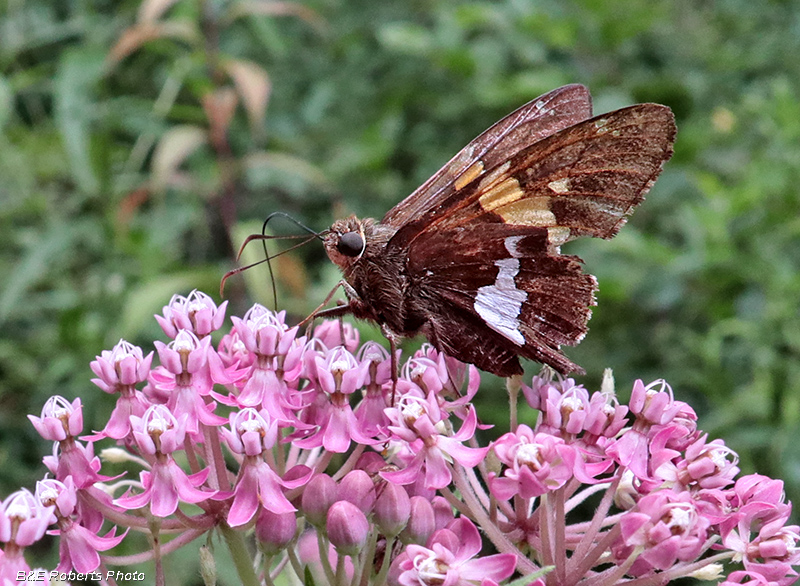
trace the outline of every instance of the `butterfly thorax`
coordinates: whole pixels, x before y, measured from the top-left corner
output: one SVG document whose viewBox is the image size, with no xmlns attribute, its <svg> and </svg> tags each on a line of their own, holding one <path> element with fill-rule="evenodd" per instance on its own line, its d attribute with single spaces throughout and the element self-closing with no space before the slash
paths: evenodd
<svg viewBox="0 0 800 586">
<path fill-rule="evenodd" d="M 419 328 L 421 322 L 406 305 L 408 282 L 406 274 L 406 260 L 399 250 L 395 251 L 387 245 L 396 231 L 395 227 L 380 223 L 371 218 L 361 219 L 352 216 L 333 223 L 325 238 L 324 246 L 329 257 L 342 271 L 345 280 L 357 294 L 357 298 L 350 299 L 352 312 L 355 317 L 374 321 L 385 326 L 398 335 L 407 335 Z"/>
</svg>

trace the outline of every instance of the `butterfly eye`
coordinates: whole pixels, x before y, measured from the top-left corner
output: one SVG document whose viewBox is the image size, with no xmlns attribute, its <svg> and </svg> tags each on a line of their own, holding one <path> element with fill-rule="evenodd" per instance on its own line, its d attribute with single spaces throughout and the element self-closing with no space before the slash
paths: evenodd
<svg viewBox="0 0 800 586">
<path fill-rule="evenodd" d="M 358 232 L 347 232 L 342 234 L 337 244 L 337 250 L 342 254 L 349 257 L 354 257 L 358 256 L 362 253 L 364 246 L 364 242 L 361 236 Z"/>
</svg>

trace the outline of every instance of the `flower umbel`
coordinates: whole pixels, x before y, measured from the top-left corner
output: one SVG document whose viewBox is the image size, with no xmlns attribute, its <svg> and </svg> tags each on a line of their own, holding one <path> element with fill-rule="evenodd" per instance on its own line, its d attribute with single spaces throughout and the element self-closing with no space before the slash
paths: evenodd
<svg viewBox="0 0 800 586">
<path fill-rule="evenodd" d="M 84 437 L 81 399 L 51 398 L 30 422 L 54 448 L 43 460 L 52 476 L 38 482 L 35 496 L 24 489 L 7 497 L 0 508 L 0 583 L 14 583 L 30 569 L 26 557 L 47 531 L 59 541 L 59 571 L 88 572 L 152 560 L 158 574 L 152 582 L 163 583 L 171 552 L 206 536 L 201 565 L 204 577 L 216 575 L 212 531 L 222 535 L 242 585 L 275 584 L 278 574 L 293 572 L 299 584 L 314 576 L 315 583 L 406 586 L 493 586 L 518 578 L 536 586 L 612 586 L 629 582 L 650 586 L 689 576 L 716 580 L 723 567 L 731 569 L 723 584 L 786 586 L 796 581 L 800 554 L 800 527 L 788 524 L 792 506 L 784 500 L 782 482 L 757 475 L 739 476 L 738 457 L 723 441 L 703 434 L 692 407 L 678 400 L 664 381 L 634 383 L 629 404 L 617 399 L 609 376 L 599 392 L 591 392 L 572 380 L 540 375 L 521 387 L 530 410 L 519 413 L 510 430 L 488 444 L 473 401 L 480 384 L 479 372 L 426 345 L 400 367 L 397 381 L 392 381 L 392 356 L 374 341 L 361 344 L 359 330 L 337 321 L 320 323 L 309 337 L 286 323 L 286 315 L 256 305 L 224 332 L 225 305 L 196 290 L 186 297 L 176 295 L 157 319 L 169 340 L 156 342 L 149 353 L 122 340 L 92 361 L 93 381 L 116 405 L 102 431 Z M 115 477 L 102 475 L 94 445 L 114 471 Z M 122 540 L 140 552 L 115 556 L 111 552 Z"/>
</svg>

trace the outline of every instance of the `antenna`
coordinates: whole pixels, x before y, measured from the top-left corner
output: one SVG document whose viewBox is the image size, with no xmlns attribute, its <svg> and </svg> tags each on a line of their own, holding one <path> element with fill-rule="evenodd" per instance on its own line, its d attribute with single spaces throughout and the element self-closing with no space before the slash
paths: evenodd
<svg viewBox="0 0 800 586">
<path fill-rule="evenodd" d="M 319 233 L 306 226 L 285 212 L 278 211 L 270 214 L 264 221 L 261 234 L 250 234 L 242 244 L 237 254 L 236 260 L 238 261 L 249 243 L 261 240 L 265 258 L 251 264 L 228 271 L 222 278 L 220 285 L 220 295 L 223 296 L 224 286 L 228 279 L 249 269 L 266 262 L 268 266 L 275 308 L 277 312 L 277 289 L 271 260 L 296 249 L 315 239 L 323 240 L 325 232 Z M 288 220 L 312 236 L 307 237 L 303 235 L 275 236 L 267 235 L 267 226 L 274 217 L 281 217 Z M 267 246 L 267 240 L 299 239 L 303 238 L 302 242 L 296 244 L 274 255 L 270 255 Z"/>
</svg>

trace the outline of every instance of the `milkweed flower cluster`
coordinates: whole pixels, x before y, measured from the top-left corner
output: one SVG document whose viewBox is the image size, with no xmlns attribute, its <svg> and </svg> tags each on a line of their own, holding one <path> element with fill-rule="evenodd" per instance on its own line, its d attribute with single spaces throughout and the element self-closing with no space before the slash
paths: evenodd
<svg viewBox="0 0 800 586">
<path fill-rule="evenodd" d="M 94 384 L 117 400 L 102 431 L 84 430 L 81 399 L 51 398 L 30 422 L 54 448 L 43 461 L 49 472 L 32 491 L 24 489 L 8 496 L 0 505 L 0 584 L 13 584 L 34 577 L 50 580 L 89 575 L 108 585 L 119 580 L 116 569 L 154 560 L 154 583 L 161 584 L 171 551 L 195 546 L 206 583 L 214 583 L 216 549 L 227 546 L 242 585 L 273 584 L 279 573 L 293 574 L 299 583 L 380 585 L 405 586 L 490 586 L 509 582 L 554 586 L 656 585 L 687 576 L 740 584 L 785 586 L 797 580 L 799 528 L 789 524 L 791 505 L 784 500 L 782 482 L 758 475 L 739 476 L 736 453 L 699 430 L 693 408 L 675 398 L 666 382 L 634 383 L 628 405 L 618 402 L 610 376 L 594 394 L 572 381 L 543 374 L 526 383 L 510 379 L 508 388 L 522 391 L 525 401 L 511 431 L 484 445 L 475 434 L 485 428 L 472 402 L 480 384 L 478 371 L 426 346 L 405 361 L 394 381 L 389 353 L 376 342 L 360 343 L 358 330 L 335 321 L 321 323 L 309 335 L 285 323 L 285 315 L 256 305 L 222 334 L 226 305 L 217 306 L 207 295 L 197 292 L 175 297 L 157 319 L 169 341 L 157 341 L 149 353 L 122 340 L 91 363 Z M 51 571 L 31 569 L 25 551 L 48 532 L 59 540 L 60 564 Z M 103 460 L 128 464 L 120 477 L 103 473 Z M 114 553 L 122 541 L 127 554 Z"/>
</svg>

